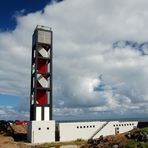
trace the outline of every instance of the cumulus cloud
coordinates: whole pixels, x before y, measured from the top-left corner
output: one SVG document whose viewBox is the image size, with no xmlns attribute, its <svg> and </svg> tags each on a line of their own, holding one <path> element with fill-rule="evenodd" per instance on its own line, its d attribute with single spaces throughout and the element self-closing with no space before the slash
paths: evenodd
<svg viewBox="0 0 148 148">
<path fill-rule="evenodd" d="M 122 46 L 114 48 L 113 45 L 118 41 L 129 41 L 137 42 L 140 44 L 147 42 L 147 36 L 148 32 L 147 28 L 148 20 L 147 6 L 148 2 L 145 0 L 126 0 L 122 1 L 114 0 L 85 0 L 85 2 L 78 0 L 65 0 L 59 3 L 54 3 L 46 6 L 43 10 L 23 16 L 23 14 L 16 16 L 17 24 L 16 28 L 14 30 L 0 33 L 0 53 L 1 57 L 0 62 L 0 77 L 1 81 L 0 86 L 0 93 L 20 96 L 20 110 L 25 111 L 28 109 L 26 103 L 29 107 L 30 72 L 31 54 L 31 38 L 33 31 L 37 24 L 39 24 L 51 27 L 54 33 L 54 49 L 53 47 L 54 55 L 54 77 L 54 115 L 58 118 L 75 117 L 75 119 L 83 117 L 88 118 L 121 117 L 147 117 L 148 94 L 147 91 L 148 85 L 148 81 L 147 77 L 148 73 L 147 62 L 148 64 L 148 57 L 142 55 L 140 51 L 130 46 Z M 147 52 L 147 46 L 143 48 Z M 98 78 L 101 73 L 102 79 Z"/>
<path fill-rule="evenodd" d="M 29 118 L 29 116 L 28 112 L 23 111 L 25 110 L 18 111 L 15 107 L 9 106 L 0 106 L 0 118 L 4 120 L 8 120 L 21 119 L 23 120 Z"/>
</svg>

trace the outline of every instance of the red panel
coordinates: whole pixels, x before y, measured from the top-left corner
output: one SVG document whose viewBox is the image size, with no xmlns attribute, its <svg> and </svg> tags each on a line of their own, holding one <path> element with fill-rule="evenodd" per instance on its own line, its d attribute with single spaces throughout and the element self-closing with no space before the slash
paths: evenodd
<svg viewBox="0 0 148 148">
<path fill-rule="evenodd" d="M 38 69 L 37 67 L 38 72 L 47 72 L 47 69 L 46 60 L 42 59 L 38 59 Z"/>
<path fill-rule="evenodd" d="M 44 90 L 37 90 L 37 94 L 36 98 L 37 100 L 37 104 L 42 105 L 46 105 L 47 103 L 47 98 L 46 91 Z M 47 72 L 47 69 L 46 60 L 42 59 L 38 59 L 37 64 L 38 62 L 38 67 L 37 68 L 38 72 Z M 41 87 L 41 86 L 37 81 L 37 87 Z M 46 75 L 44 74 L 41 76 L 46 77 Z"/>
<path fill-rule="evenodd" d="M 47 101 L 46 97 L 47 99 L 46 91 L 42 90 L 37 90 L 37 104 L 42 105 L 46 105 L 47 104 L 46 101 L 47 103 L 46 99 Z"/>
</svg>

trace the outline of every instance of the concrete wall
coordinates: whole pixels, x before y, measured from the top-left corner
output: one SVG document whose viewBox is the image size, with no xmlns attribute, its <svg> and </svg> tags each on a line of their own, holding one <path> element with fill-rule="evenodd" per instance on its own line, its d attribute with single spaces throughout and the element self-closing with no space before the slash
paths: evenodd
<svg viewBox="0 0 148 148">
<path fill-rule="evenodd" d="M 88 140 L 89 139 L 94 135 L 94 137 L 95 138 L 97 138 L 101 136 L 102 135 L 104 136 L 108 135 L 112 135 L 118 133 L 123 133 L 131 130 L 135 127 L 137 127 L 138 122 L 136 121 L 123 122 L 117 121 L 112 121 L 108 122 L 104 121 L 91 121 L 87 122 L 60 122 L 59 125 L 59 141 L 68 141 L 80 139 L 84 139 Z M 31 121 L 28 126 L 28 140 L 32 143 L 44 143 L 55 142 L 55 121 L 51 120 L 52 121 Z M 104 126 L 98 133 L 98 131 L 104 124 Z M 94 133 L 95 133 L 96 133 L 95 136 Z"/>
<path fill-rule="evenodd" d="M 60 141 L 65 141 L 76 140 L 80 138 L 81 139 L 88 139 L 100 128 L 107 122 L 105 121 L 97 121 L 91 122 L 91 121 L 89 122 L 75 122 L 59 123 L 60 135 Z M 136 126 L 137 126 L 138 122 L 125 122 L 113 121 L 109 121 L 106 126 L 101 130 L 100 131 L 94 138 L 99 137 L 101 135 L 105 136 L 106 135 L 111 135 L 116 133 L 117 132 L 122 133 L 128 131 L 132 129 Z"/>
<path fill-rule="evenodd" d="M 51 120 L 53 121 L 30 121 L 30 123 L 28 125 L 28 141 L 32 143 L 45 143 L 54 142 L 55 140 L 55 121 Z"/>
<path fill-rule="evenodd" d="M 127 132 L 131 130 L 135 127 L 137 127 L 138 122 L 134 121 L 130 121 L 126 122 L 122 121 L 123 122 L 117 121 L 111 121 L 97 134 L 96 135 L 94 138 L 96 138 L 102 135 L 104 136 L 114 134 L 123 133 Z"/>
<path fill-rule="evenodd" d="M 94 122 L 73 122 L 63 123 L 59 123 L 60 135 L 60 141 L 65 141 L 76 140 L 80 138 L 81 139 L 89 139 L 98 128 L 102 126 L 105 122 L 96 121 Z"/>
</svg>

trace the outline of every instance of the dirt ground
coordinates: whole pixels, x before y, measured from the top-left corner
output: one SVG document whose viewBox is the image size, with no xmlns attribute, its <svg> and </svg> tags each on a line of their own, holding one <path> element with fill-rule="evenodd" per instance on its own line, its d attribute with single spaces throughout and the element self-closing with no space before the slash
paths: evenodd
<svg viewBox="0 0 148 148">
<path fill-rule="evenodd" d="M 28 144 L 26 144 L 22 142 L 15 142 L 13 138 L 9 136 L 0 135 L 0 148 L 38 148 L 41 146 L 32 146 Z M 121 145 L 125 145 L 127 142 L 127 140 L 125 136 L 123 135 L 125 134 L 118 134 L 120 135 L 116 135 L 104 137 L 104 141 L 103 139 L 104 142 L 102 142 L 96 146 L 99 148 L 99 147 L 108 148 L 109 145 L 119 144 Z M 71 145 L 72 146 L 68 145 L 70 146 L 62 146 L 59 148 L 78 148 L 77 146 Z M 80 147 L 81 148 L 90 148 L 91 146 L 90 144 L 86 144 Z"/>
<path fill-rule="evenodd" d="M 27 125 L 18 125 L 15 124 L 11 125 L 11 127 L 16 133 L 23 134 L 27 134 Z"/>
<path fill-rule="evenodd" d="M 20 140 L 22 139 L 23 141 L 27 133 L 27 126 L 25 125 L 18 125 L 14 124 L 12 125 L 7 127 L 5 126 L 1 127 L 0 142 L 0 148 L 31 148 L 31 146 L 27 145 L 26 145 L 22 142 L 15 142 Z"/>
<path fill-rule="evenodd" d="M 15 143 L 13 138 L 9 136 L 0 135 L 0 148 L 20 148 L 20 146 L 19 146 Z M 25 148 L 25 147 L 21 147 L 24 148 Z M 27 148 L 28 147 L 26 147 L 26 148 Z"/>
<path fill-rule="evenodd" d="M 0 148 L 41 148 L 41 146 L 39 145 L 36 146 L 34 145 L 31 146 L 30 144 L 26 144 L 22 142 L 15 142 L 13 138 L 10 136 L 0 135 Z M 53 147 L 51 148 L 79 148 L 75 145 L 67 145 L 67 146 Z"/>
</svg>

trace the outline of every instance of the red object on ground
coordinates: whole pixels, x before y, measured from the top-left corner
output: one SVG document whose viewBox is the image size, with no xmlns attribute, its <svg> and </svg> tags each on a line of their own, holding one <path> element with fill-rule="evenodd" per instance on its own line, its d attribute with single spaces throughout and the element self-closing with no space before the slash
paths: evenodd
<svg viewBox="0 0 148 148">
<path fill-rule="evenodd" d="M 27 125 L 28 123 L 28 121 L 15 120 L 15 123 L 19 125 Z"/>
</svg>

